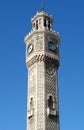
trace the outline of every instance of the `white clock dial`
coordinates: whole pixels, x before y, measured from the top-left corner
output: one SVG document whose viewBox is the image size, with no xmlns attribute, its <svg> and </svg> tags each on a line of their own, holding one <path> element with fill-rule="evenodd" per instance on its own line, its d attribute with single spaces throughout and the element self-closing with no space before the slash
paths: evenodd
<svg viewBox="0 0 84 130">
<path fill-rule="evenodd" d="M 30 44 L 27 49 L 27 52 L 30 53 L 31 53 L 33 49 L 33 45 L 31 44 Z"/>
</svg>

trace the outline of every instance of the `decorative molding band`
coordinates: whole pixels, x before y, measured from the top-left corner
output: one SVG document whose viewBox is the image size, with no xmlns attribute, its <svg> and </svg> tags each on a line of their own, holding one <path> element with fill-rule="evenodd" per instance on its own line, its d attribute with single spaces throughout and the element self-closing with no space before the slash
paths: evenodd
<svg viewBox="0 0 84 130">
<path fill-rule="evenodd" d="M 37 55 L 35 56 L 30 60 L 26 62 L 27 67 L 29 67 L 35 63 L 38 62 L 44 62 L 48 64 L 55 64 L 58 69 L 59 65 L 59 58 L 56 59 L 52 57 L 50 57 L 46 55 L 42 55 L 44 54 L 40 55 Z"/>
</svg>

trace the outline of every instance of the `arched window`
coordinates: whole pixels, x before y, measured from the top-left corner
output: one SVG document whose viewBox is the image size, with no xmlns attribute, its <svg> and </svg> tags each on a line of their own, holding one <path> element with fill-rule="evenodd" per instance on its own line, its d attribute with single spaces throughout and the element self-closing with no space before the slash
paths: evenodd
<svg viewBox="0 0 84 130">
<path fill-rule="evenodd" d="M 36 28 L 38 31 L 38 19 L 36 22 Z"/>
<path fill-rule="evenodd" d="M 50 31 L 50 21 L 48 21 L 48 28 Z"/>
<path fill-rule="evenodd" d="M 34 97 L 31 97 L 30 102 L 30 109 L 33 108 L 34 103 L 33 98 Z"/>
<path fill-rule="evenodd" d="M 52 95 L 48 95 L 48 102 L 47 115 L 48 116 L 51 118 L 55 119 L 57 114 L 56 107 L 56 101 L 53 95 L 51 94 Z"/>
<path fill-rule="evenodd" d="M 35 23 L 33 23 L 33 28 L 35 28 Z"/>
<path fill-rule="evenodd" d="M 44 25 L 46 28 L 46 19 L 44 19 Z"/>
<path fill-rule="evenodd" d="M 49 96 L 48 103 L 48 107 L 51 109 L 53 109 L 53 100 L 52 96 Z"/>
</svg>

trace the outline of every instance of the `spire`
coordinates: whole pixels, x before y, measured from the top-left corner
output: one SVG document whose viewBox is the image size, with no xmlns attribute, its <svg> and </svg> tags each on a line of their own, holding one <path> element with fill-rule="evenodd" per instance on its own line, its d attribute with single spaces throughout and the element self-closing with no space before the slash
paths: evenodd
<svg viewBox="0 0 84 130">
<path fill-rule="evenodd" d="M 44 8 L 45 7 L 41 6 L 41 12 L 44 11 Z"/>
<path fill-rule="evenodd" d="M 41 5 L 41 12 L 44 11 L 44 0 L 42 0 Z"/>
</svg>

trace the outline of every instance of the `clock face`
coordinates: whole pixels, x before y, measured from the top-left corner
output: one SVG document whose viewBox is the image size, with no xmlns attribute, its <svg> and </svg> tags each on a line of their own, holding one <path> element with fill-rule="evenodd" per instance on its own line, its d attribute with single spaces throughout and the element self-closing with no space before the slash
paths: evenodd
<svg viewBox="0 0 84 130">
<path fill-rule="evenodd" d="M 31 44 L 30 44 L 27 49 L 27 52 L 30 53 L 31 53 L 33 49 L 33 45 Z"/>
<path fill-rule="evenodd" d="M 56 49 L 56 47 L 54 43 L 52 42 L 48 42 L 48 46 L 51 51 L 55 51 Z"/>
</svg>

